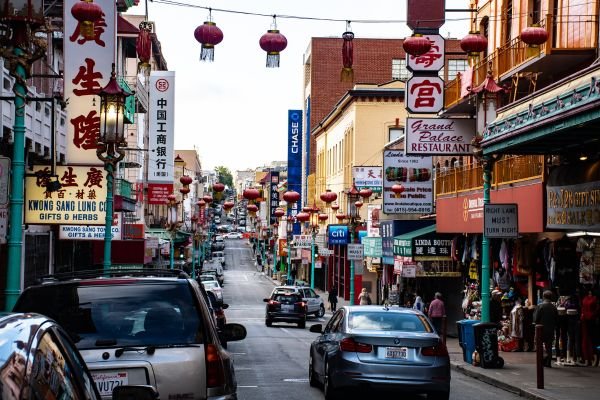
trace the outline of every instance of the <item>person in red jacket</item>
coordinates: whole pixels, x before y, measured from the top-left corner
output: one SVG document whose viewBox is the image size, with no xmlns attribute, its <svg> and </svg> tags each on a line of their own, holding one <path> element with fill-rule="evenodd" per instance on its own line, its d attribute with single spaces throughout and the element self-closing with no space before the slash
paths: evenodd
<svg viewBox="0 0 600 400">
<path fill-rule="evenodd" d="M 436 292 L 433 300 L 430 304 L 428 310 L 428 315 L 437 332 L 441 336 L 442 334 L 442 321 L 444 316 L 446 315 L 444 302 L 442 300 L 442 296 L 440 292 Z"/>
<path fill-rule="evenodd" d="M 594 355 L 593 342 L 593 332 L 595 320 L 598 316 L 599 307 L 597 298 L 593 295 L 591 286 L 587 290 L 587 295 L 582 299 L 581 316 L 582 353 L 583 361 L 586 365 L 591 366 L 593 362 Z"/>
</svg>

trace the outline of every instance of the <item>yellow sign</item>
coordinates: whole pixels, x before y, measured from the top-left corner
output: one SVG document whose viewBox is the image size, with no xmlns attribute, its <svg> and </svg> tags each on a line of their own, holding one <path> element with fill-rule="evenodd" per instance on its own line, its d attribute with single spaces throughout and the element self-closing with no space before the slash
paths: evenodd
<svg viewBox="0 0 600 400">
<path fill-rule="evenodd" d="M 106 172 L 101 166 L 56 166 L 56 174 L 61 187 L 55 191 L 47 191 L 48 182 L 54 182 L 57 178 L 50 176 L 50 166 L 35 166 L 33 174 L 26 176 L 25 223 L 31 224 L 58 224 L 81 225 L 103 225 L 105 221 L 105 203 L 107 191 L 106 184 Z"/>
</svg>

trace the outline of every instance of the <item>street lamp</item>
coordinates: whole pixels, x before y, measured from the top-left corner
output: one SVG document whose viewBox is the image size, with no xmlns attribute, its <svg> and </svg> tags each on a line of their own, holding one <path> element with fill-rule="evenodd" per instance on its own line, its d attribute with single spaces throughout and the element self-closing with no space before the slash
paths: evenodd
<svg viewBox="0 0 600 400">
<path fill-rule="evenodd" d="M 287 219 L 286 227 L 287 239 L 287 263 L 286 280 L 286 284 L 290 284 L 291 262 L 291 243 L 293 235 L 293 224 L 294 220 L 292 216 L 288 214 Z"/>
<path fill-rule="evenodd" d="M 320 218 L 320 209 L 316 205 L 314 202 L 310 212 L 310 231 L 312 236 L 311 239 L 311 266 L 310 287 L 314 290 L 315 270 L 315 240 L 320 228 L 321 219 Z"/>
<path fill-rule="evenodd" d="M 171 194 L 167 196 L 167 202 L 168 206 L 167 213 L 167 229 L 170 233 L 170 269 L 174 269 L 174 241 L 178 226 L 179 222 L 177 214 L 178 214 L 178 203 L 175 194 Z"/>
<path fill-rule="evenodd" d="M 198 216 L 194 214 L 191 218 L 191 222 L 192 240 L 192 278 L 195 278 L 196 274 L 195 275 L 196 265 L 196 244 L 198 237 L 197 229 L 198 225 Z"/>
<path fill-rule="evenodd" d="M 128 91 L 120 87 L 116 79 L 115 66 L 113 63 L 112 68 L 111 76 L 107 85 L 99 91 L 100 103 L 100 134 L 96 151 L 97 157 L 104 163 L 104 167 L 106 171 L 107 189 L 105 211 L 106 213 L 105 220 L 104 252 L 103 269 L 105 273 L 109 271 L 111 267 L 111 245 L 112 235 L 111 228 L 113 220 L 113 191 L 114 171 L 118 162 L 124 158 L 125 154 L 123 148 L 127 147 L 124 131 L 124 108 L 126 98 L 132 94 Z"/>
<path fill-rule="evenodd" d="M 21 279 L 21 260 L 23 220 L 25 164 L 25 104 L 28 91 L 26 80 L 30 75 L 31 65 L 45 54 L 47 43 L 35 34 L 44 30 L 45 19 L 43 13 L 43 0 L 25 0 L 20 2 L 19 7 L 15 8 L 14 3 L 0 1 L 0 56 L 5 59 L 4 65 L 15 79 L 13 87 L 15 108 L 13 132 L 13 150 L 11 166 L 8 245 L 7 254 L 6 309 L 11 311 L 19 295 Z"/>
<path fill-rule="evenodd" d="M 348 224 L 350 232 L 350 243 L 354 242 L 355 229 L 360 223 L 360 218 L 359 209 L 362 205 L 360 193 L 354 184 L 352 186 L 346 193 L 347 204 L 346 209 L 346 216 L 348 219 Z M 350 305 L 355 305 L 355 269 L 354 260 L 350 260 Z"/>
<path fill-rule="evenodd" d="M 289 283 L 289 279 L 291 270 L 291 241 L 293 233 L 293 218 L 291 218 L 291 212 L 293 208 L 294 203 L 300 200 L 301 196 L 299 193 L 293 190 L 287 190 L 282 196 L 287 205 L 287 211 L 288 217 L 286 226 L 287 234 L 288 259 L 288 263 L 287 278 Z"/>
</svg>

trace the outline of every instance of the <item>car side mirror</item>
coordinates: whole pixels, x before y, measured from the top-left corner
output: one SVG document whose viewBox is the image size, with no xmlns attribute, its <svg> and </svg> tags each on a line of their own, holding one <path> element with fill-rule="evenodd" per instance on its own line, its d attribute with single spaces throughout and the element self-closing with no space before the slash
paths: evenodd
<svg viewBox="0 0 600 400">
<path fill-rule="evenodd" d="M 230 306 L 228 304 L 224 303 L 221 305 L 222 310 L 223 309 L 226 309 Z"/>
<path fill-rule="evenodd" d="M 235 323 L 228 323 L 224 325 L 223 333 L 225 338 L 227 342 L 232 341 L 236 341 L 243 340 L 247 335 L 247 330 L 243 325 Z"/>
<path fill-rule="evenodd" d="M 154 400 L 158 399 L 158 393 L 154 387 L 150 385 L 124 385 L 122 386 L 118 386 L 113 389 L 112 396 L 112 400 Z"/>
<path fill-rule="evenodd" d="M 263 302 L 269 302 L 270 299 L 269 298 L 265 298 L 264 297 Z"/>
<path fill-rule="evenodd" d="M 313 324 L 309 329 L 310 332 L 317 333 L 323 333 L 322 324 Z"/>
</svg>

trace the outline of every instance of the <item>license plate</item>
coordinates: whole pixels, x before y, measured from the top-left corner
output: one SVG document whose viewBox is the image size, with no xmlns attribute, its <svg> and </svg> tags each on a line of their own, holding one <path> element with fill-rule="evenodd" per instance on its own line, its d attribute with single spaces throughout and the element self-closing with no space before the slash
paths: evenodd
<svg viewBox="0 0 600 400">
<path fill-rule="evenodd" d="M 387 347 L 385 357 L 391 359 L 406 359 L 407 357 L 407 348 L 405 347 Z"/>
<path fill-rule="evenodd" d="M 117 386 L 124 385 L 128 385 L 128 376 L 127 372 L 113 372 L 115 373 L 107 372 L 109 373 L 101 372 L 103 373 L 97 372 L 99 373 L 92 373 L 93 378 L 99 391 L 102 396 L 112 396 L 112 390 Z"/>
<path fill-rule="evenodd" d="M 294 305 L 292 305 L 282 304 L 281 309 L 283 311 L 293 311 L 294 309 Z"/>
</svg>

